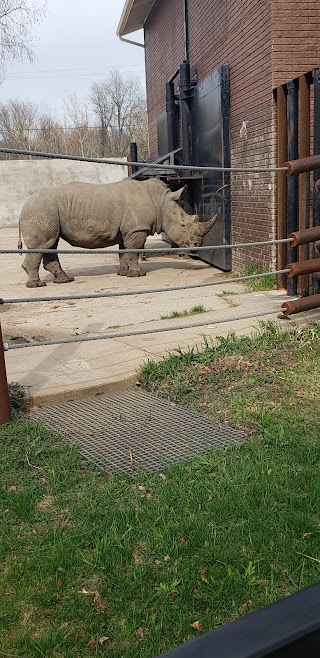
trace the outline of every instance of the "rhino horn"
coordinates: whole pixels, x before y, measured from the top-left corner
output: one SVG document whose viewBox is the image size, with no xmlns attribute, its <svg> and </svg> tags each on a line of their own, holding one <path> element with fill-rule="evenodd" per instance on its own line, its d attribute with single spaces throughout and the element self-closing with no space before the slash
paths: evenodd
<svg viewBox="0 0 320 658">
<path fill-rule="evenodd" d="M 173 192 L 170 192 L 170 196 L 173 201 L 178 201 L 181 197 L 183 193 L 186 188 L 186 186 L 183 186 L 183 187 Z"/>
<path fill-rule="evenodd" d="M 201 222 L 199 226 L 199 234 L 203 236 L 207 234 L 214 225 L 217 219 L 217 215 L 215 215 L 212 219 L 205 222 Z"/>
</svg>

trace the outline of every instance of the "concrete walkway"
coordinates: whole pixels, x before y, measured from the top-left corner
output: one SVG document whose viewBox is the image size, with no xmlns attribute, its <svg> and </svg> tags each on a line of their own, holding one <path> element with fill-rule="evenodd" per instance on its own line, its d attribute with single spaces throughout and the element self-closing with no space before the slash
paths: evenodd
<svg viewBox="0 0 320 658">
<path fill-rule="evenodd" d="M 281 303 L 287 298 L 285 292 L 275 291 L 248 293 L 244 284 L 224 283 L 217 286 L 172 292 L 105 299 L 11 304 L 1 307 L 0 315 L 4 340 L 10 343 L 62 338 L 80 335 L 89 335 L 157 328 L 172 327 L 170 331 L 128 337 L 62 345 L 34 347 L 9 350 L 6 354 L 8 382 L 17 382 L 25 387 L 36 403 L 47 404 L 79 398 L 93 392 L 98 393 L 125 388 L 136 381 L 138 368 L 147 360 L 161 357 L 175 348 L 202 344 L 204 335 L 213 337 L 220 335 L 225 336 L 232 330 L 239 334 L 249 334 L 261 319 L 276 319 L 277 315 L 241 320 L 234 319 L 248 313 L 275 310 L 281 312 Z M 58 286 L 53 283 L 51 275 L 41 269 L 40 276 L 47 284 L 47 288 L 29 289 L 25 287 L 26 276 L 21 267 L 22 258 L 18 255 L 2 255 L 0 297 L 5 298 L 18 298 L 133 290 L 221 280 L 227 278 L 225 274 L 198 260 L 176 256 L 148 256 L 141 266 L 148 276 L 136 279 L 117 276 L 118 257 L 105 255 L 67 255 L 61 257 L 63 267 L 75 277 L 75 282 Z M 17 228 L 0 230 L 1 248 L 17 248 Z M 194 316 L 171 319 L 160 319 L 174 311 L 184 311 L 201 304 L 207 311 Z M 319 310 L 295 316 L 289 323 L 305 321 L 306 317 L 320 319 Z M 174 330 L 177 325 L 202 321 L 204 327 Z M 217 319 L 228 319 L 222 324 L 212 325 Z M 160 244 L 149 238 L 148 247 Z M 62 242 L 59 248 L 71 248 Z M 285 327 L 289 320 L 279 320 Z"/>
</svg>

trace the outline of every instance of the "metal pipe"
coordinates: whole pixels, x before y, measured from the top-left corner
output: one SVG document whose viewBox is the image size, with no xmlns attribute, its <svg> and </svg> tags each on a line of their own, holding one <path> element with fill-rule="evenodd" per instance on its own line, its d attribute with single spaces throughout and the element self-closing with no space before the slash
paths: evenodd
<svg viewBox="0 0 320 658">
<path fill-rule="evenodd" d="M 138 154 L 137 145 L 135 142 L 131 142 L 129 146 L 129 151 L 128 162 L 137 162 L 138 160 Z M 131 165 L 128 169 L 128 177 L 130 177 L 139 170 L 137 166 L 133 165 Z"/>
<path fill-rule="evenodd" d="M 191 158 L 190 147 L 191 149 L 190 141 L 190 108 L 189 104 L 190 100 L 190 67 L 188 62 L 184 61 L 180 66 L 180 75 L 179 96 L 181 116 L 181 127 L 182 149 L 182 160 L 183 166 L 187 166 L 191 165 Z"/>
<path fill-rule="evenodd" d="M 277 113 L 278 135 L 278 145 L 277 160 L 278 166 L 281 166 L 287 156 L 287 95 L 285 86 L 281 86 L 278 90 L 277 95 Z M 278 172 L 277 189 L 278 208 L 277 209 L 277 239 L 284 239 L 287 235 L 287 179 L 283 172 Z M 287 247 L 285 243 L 279 243 L 277 249 L 277 269 L 284 269 L 287 258 Z M 277 279 L 278 285 L 278 289 L 286 288 L 287 278 L 285 274 L 280 274 Z"/>
<path fill-rule="evenodd" d="M 293 241 L 293 247 L 297 247 L 297 246 L 320 240 L 320 226 L 314 226 L 316 227 L 300 230 L 289 234 L 288 238 L 291 238 Z"/>
<path fill-rule="evenodd" d="M 308 274 L 320 271 L 320 258 L 314 259 L 293 263 L 288 263 L 287 268 L 289 271 L 288 276 L 291 280 L 292 277 L 299 276 L 304 274 Z"/>
<path fill-rule="evenodd" d="M 284 165 L 287 169 L 287 176 L 291 177 L 290 176 L 312 171 L 320 168 L 320 155 L 315 155 L 304 158 L 300 158 L 298 159 L 294 158 L 284 163 Z"/>
<path fill-rule="evenodd" d="M 128 39 L 124 37 L 119 34 L 117 35 L 121 41 L 131 45 L 134 45 L 145 49 L 145 44 L 140 43 L 133 40 Z"/>
<path fill-rule="evenodd" d="M 305 157 L 310 157 L 310 95 L 309 76 L 304 75 L 299 76 L 299 140 L 300 156 Z M 299 176 L 299 232 L 309 228 L 310 220 L 310 172 L 305 172 Z M 298 278 L 298 295 L 305 298 L 309 293 L 309 277 L 307 273 Z M 309 248 L 308 243 L 302 243 L 298 250 L 298 257 L 299 261 L 306 261 L 309 257 Z"/>
<path fill-rule="evenodd" d="M 320 70 L 319 68 L 313 71 L 313 78 L 314 100 L 313 106 L 314 110 L 314 127 L 313 150 L 314 154 L 317 154 L 320 158 Z M 313 227 L 320 227 L 320 168 L 313 171 L 313 179 L 315 183 L 315 187 L 313 193 Z M 320 281 L 313 276 L 312 289 L 314 294 L 320 294 Z M 316 258 L 320 256 L 320 251 L 319 246 L 315 243 L 313 250 L 313 257 Z"/>
<path fill-rule="evenodd" d="M 288 92 L 287 105 L 288 135 L 288 156 L 289 160 L 295 160 L 298 156 L 298 88 L 295 81 L 290 81 L 287 85 Z M 298 228 L 298 181 L 297 176 L 291 176 L 288 181 L 287 212 L 287 227 L 288 233 L 295 232 Z M 287 294 L 293 296 L 297 294 L 297 280 L 291 280 L 287 282 Z M 297 249 L 290 245 L 288 249 L 288 263 L 294 263 L 297 261 Z"/>
<path fill-rule="evenodd" d="M 185 45 L 185 58 L 188 63 L 189 61 L 189 19 L 188 4 L 188 0 L 184 0 L 184 25 Z"/>
<path fill-rule="evenodd" d="M 4 352 L 3 340 L 1 326 L 1 320 L 0 322 L 0 425 L 10 422 L 11 418 L 8 387 L 6 371 Z"/>
<path fill-rule="evenodd" d="M 281 307 L 284 308 L 283 315 L 287 316 L 309 310 L 320 308 L 320 294 L 314 295 L 309 297 L 303 298 L 296 300 L 284 302 Z"/>
</svg>

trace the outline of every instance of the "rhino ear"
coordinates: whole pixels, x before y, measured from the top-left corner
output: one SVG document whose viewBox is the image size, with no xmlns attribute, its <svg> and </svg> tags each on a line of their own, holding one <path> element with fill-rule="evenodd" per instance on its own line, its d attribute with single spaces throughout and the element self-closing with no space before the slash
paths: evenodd
<svg viewBox="0 0 320 658">
<path fill-rule="evenodd" d="M 183 193 L 186 188 L 186 186 L 183 187 L 173 192 L 170 192 L 170 198 L 175 201 L 178 201 L 181 197 Z"/>
</svg>

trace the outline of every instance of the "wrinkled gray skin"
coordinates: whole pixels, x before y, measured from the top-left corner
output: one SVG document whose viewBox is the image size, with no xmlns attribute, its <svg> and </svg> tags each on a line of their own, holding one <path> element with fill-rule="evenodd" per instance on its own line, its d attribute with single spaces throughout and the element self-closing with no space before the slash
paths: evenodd
<svg viewBox="0 0 320 658">
<path fill-rule="evenodd" d="M 28 249 L 56 249 L 60 236 L 71 245 L 89 249 L 102 248 L 118 244 L 120 249 L 143 248 L 147 236 L 164 231 L 172 241 L 183 247 L 197 247 L 201 245 L 203 236 L 211 229 L 217 218 L 201 224 L 197 215 L 187 215 L 177 202 L 184 188 L 172 193 L 162 181 L 150 179 L 146 181 L 126 180 L 109 184 L 72 183 L 38 190 L 27 201 L 23 207 L 20 217 L 20 226 L 24 241 Z M 66 283 L 74 280 L 62 270 L 57 254 L 27 254 L 22 265 L 29 277 L 26 287 L 35 287 L 47 285 L 39 277 L 39 267 L 43 256 L 43 267 L 54 276 L 55 283 Z M 119 254 L 120 264 L 118 275 L 136 277 L 141 275 L 137 254 Z"/>
</svg>

